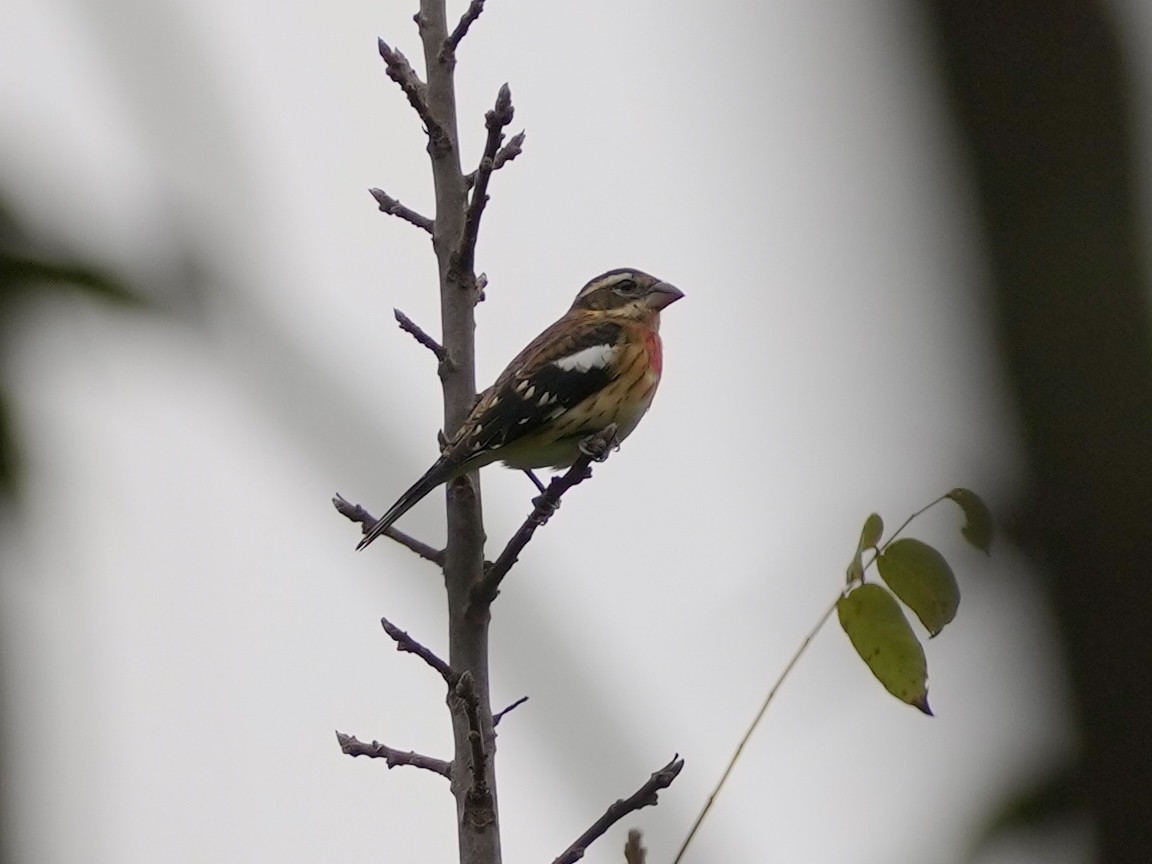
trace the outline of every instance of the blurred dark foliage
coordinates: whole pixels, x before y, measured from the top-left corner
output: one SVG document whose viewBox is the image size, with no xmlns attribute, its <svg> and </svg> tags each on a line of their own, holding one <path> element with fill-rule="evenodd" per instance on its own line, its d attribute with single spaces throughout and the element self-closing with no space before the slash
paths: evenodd
<svg viewBox="0 0 1152 864">
<path fill-rule="evenodd" d="M 1015 521 L 1021 546 L 1035 561 L 1059 624 L 1079 728 L 1081 764 L 1055 775 L 1080 778 L 1060 791 L 1047 784 L 1034 790 L 1031 807 L 1017 801 L 1016 814 L 1040 819 L 1077 804 L 1091 816 L 1100 864 L 1129 864 L 1152 859 L 1152 740 L 1145 727 L 1152 712 L 1152 644 L 1147 623 L 1152 610 L 1152 439 L 1152 361 L 1146 261 L 1133 150 L 1132 87 L 1111 7 L 1096 0 L 1050 0 L 1044 4 L 938 0 L 923 5 L 980 208 L 992 281 L 988 305 L 999 343 L 1001 367 L 1017 411 L 1027 459 L 1028 485 Z"/>
<path fill-rule="evenodd" d="M 973 839 L 969 855 L 969 860 L 974 860 L 987 849 L 1006 836 L 1059 829 L 1069 822 L 1074 822 L 1085 814 L 1085 798 L 1078 764 L 1057 765 L 1046 773 L 1023 784 L 996 804 L 979 835 Z"/>
<path fill-rule="evenodd" d="M 60 246 L 56 238 L 36 236 L 20 224 L 4 198 L 0 195 L 0 344 L 8 344 L 10 337 L 19 327 L 29 300 L 50 292 L 69 291 L 101 301 L 122 306 L 144 307 L 142 295 L 96 264 L 84 261 Z M 21 480 L 19 443 L 16 437 L 10 394 L 0 384 L 0 497 L 11 499 L 18 492 Z"/>
<path fill-rule="evenodd" d="M 141 295 L 98 265 L 84 261 L 61 246 L 57 238 L 39 236 L 22 225 L 4 197 L 0 194 L 0 346 L 7 346 L 29 308 L 29 302 L 49 292 L 67 291 L 115 305 L 144 308 Z M 12 398 L 3 383 L 10 379 L 0 369 L 0 503 L 11 504 L 19 493 L 21 484 L 20 455 L 21 450 L 13 417 Z M 9 816 L 12 811 L 9 801 L 2 808 L 3 818 L 0 822 L 0 862 L 11 860 Z M 16 793 L 10 784 L 5 784 L 0 791 L 6 797 Z M 0 733 L 7 713 L 0 703 Z M 0 771 L 7 762 L 7 754 L 0 752 Z M 9 358 L 0 351 L 0 362 Z M 0 695 L 7 689 L 0 685 Z"/>
</svg>

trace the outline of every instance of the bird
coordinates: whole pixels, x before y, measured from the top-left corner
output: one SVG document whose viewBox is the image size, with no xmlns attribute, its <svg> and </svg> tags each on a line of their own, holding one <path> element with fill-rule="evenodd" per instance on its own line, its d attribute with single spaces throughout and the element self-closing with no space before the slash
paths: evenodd
<svg viewBox="0 0 1152 864">
<path fill-rule="evenodd" d="M 651 404 L 662 374 L 662 345 L 659 332 L 661 310 L 685 296 L 677 287 L 634 268 L 617 268 L 593 278 L 582 287 L 568 311 L 517 354 L 491 386 L 482 392 L 458 431 L 447 441 L 435 463 L 368 529 L 356 549 L 363 550 L 424 497 L 440 485 L 496 461 L 520 470 L 569 468 L 581 454 L 581 442 L 615 424 L 614 444 L 623 441 L 635 428 Z"/>
</svg>

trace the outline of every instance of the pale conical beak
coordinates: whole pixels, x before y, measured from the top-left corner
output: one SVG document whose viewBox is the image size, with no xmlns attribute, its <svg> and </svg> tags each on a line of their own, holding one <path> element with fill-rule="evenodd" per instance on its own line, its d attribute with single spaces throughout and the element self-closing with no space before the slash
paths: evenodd
<svg viewBox="0 0 1152 864">
<path fill-rule="evenodd" d="M 661 281 L 653 285 L 646 297 L 646 304 L 653 309 L 660 310 L 670 305 L 684 296 L 683 292 L 671 284 Z"/>
</svg>

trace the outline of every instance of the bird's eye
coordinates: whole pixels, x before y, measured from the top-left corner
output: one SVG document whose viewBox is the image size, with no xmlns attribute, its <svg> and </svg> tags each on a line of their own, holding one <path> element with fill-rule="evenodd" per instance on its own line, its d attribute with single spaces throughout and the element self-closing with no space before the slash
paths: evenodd
<svg viewBox="0 0 1152 864">
<path fill-rule="evenodd" d="M 639 295 L 643 289 L 637 282 L 631 279 L 625 279 L 615 283 L 612 287 L 614 292 L 622 296 L 630 297 Z"/>
</svg>

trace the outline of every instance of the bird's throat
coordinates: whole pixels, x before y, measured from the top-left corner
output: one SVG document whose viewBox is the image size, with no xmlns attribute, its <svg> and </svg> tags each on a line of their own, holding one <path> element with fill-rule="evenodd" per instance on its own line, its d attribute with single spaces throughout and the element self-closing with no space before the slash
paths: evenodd
<svg viewBox="0 0 1152 864">
<path fill-rule="evenodd" d="M 658 332 L 654 330 L 650 330 L 645 333 L 646 347 L 649 357 L 649 367 L 656 376 L 660 376 L 662 371 L 662 343 Z"/>
</svg>

